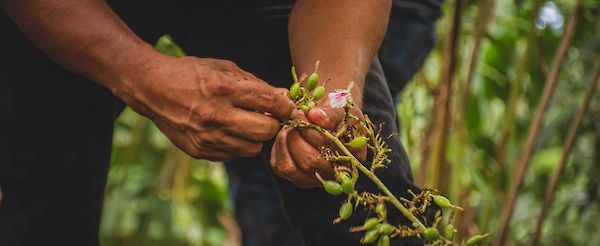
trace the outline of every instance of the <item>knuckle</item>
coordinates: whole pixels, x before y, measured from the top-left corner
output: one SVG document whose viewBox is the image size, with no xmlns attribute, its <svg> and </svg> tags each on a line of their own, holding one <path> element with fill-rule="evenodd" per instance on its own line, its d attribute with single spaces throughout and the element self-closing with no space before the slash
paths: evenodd
<svg viewBox="0 0 600 246">
<path fill-rule="evenodd" d="M 233 61 L 229 60 L 227 60 L 223 59 L 222 61 L 221 59 L 221 63 L 222 63 L 224 67 L 232 68 L 236 67 L 234 68 L 237 68 L 237 66 Z"/>
<path fill-rule="evenodd" d="M 199 113 L 198 112 L 197 117 L 199 121 L 203 125 L 213 125 L 218 124 L 222 122 L 222 115 L 217 112 L 213 110 L 207 110 Z"/>
<path fill-rule="evenodd" d="M 270 139 L 274 137 L 279 131 L 279 123 L 270 122 L 258 125 L 256 129 L 258 130 L 257 134 L 256 134 L 258 138 L 262 141 L 265 141 Z"/>
<path fill-rule="evenodd" d="M 280 173 L 284 175 L 288 176 L 296 171 L 296 169 L 292 163 L 281 163 L 279 167 Z"/>
<path fill-rule="evenodd" d="M 211 95 L 216 96 L 224 96 L 232 94 L 235 90 L 235 88 L 230 84 L 232 83 L 228 83 L 227 75 L 220 75 L 212 81 L 206 85 L 207 89 Z"/>
<path fill-rule="evenodd" d="M 254 89 L 253 94 L 255 94 L 254 99 L 258 105 L 259 105 L 265 109 L 270 109 L 274 108 L 276 99 L 276 94 L 273 92 L 256 89 Z"/>
<path fill-rule="evenodd" d="M 261 143 L 257 143 L 249 146 L 248 147 L 246 151 L 247 156 L 245 157 L 252 157 L 257 155 L 261 152 L 262 148 L 262 144 Z"/>
</svg>

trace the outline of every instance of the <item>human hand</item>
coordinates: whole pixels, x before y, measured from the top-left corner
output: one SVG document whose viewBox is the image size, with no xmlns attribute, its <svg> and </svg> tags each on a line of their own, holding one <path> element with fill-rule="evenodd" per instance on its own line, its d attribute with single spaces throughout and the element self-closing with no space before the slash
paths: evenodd
<svg viewBox="0 0 600 246">
<path fill-rule="evenodd" d="M 192 157 L 218 161 L 223 161 L 241 157 L 256 156 L 262 148 L 262 143 L 274 137 L 280 126 L 279 120 L 287 120 L 295 105 L 284 95 L 281 90 L 270 85 L 238 67 L 231 61 L 190 57 L 177 58 L 163 56 L 149 64 L 147 72 L 130 79 L 129 88 L 114 92 L 137 111 L 151 119 L 166 136 L 177 146 Z"/>
<path fill-rule="evenodd" d="M 320 151 L 321 146 L 329 147 L 337 151 L 337 148 L 329 140 L 316 130 L 308 128 L 304 129 L 283 128 L 277 135 L 271 153 L 270 163 L 275 173 L 279 176 L 288 180 L 302 188 L 312 188 L 321 186 L 321 182 L 315 177 L 315 171 L 324 177 L 332 177 L 334 172 L 330 163 L 321 156 Z M 344 119 L 344 108 L 332 108 L 324 105 L 329 105 L 326 99 L 318 103 L 320 106 L 310 109 L 306 115 L 301 111 L 294 111 L 292 118 L 299 118 L 320 126 L 326 129 L 335 131 L 338 126 Z M 366 146 L 359 149 L 349 148 L 353 155 L 363 162 L 366 158 Z M 351 113 L 362 120 L 362 112 L 356 107 L 352 107 Z M 355 125 L 359 122 L 350 118 L 351 125 Z"/>
</svg>

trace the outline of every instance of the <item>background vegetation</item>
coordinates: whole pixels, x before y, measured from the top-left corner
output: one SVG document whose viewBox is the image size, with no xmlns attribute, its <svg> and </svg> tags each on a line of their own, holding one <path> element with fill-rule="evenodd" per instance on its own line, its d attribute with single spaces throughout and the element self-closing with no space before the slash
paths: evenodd
<svg viewBox="0 0 600 246">
<path fill-rule="evenodd" d="M 481 232 L 496 232 L 492 235 L 497 241 L 505 224 L 507 229 L 505 242 L 511 245 L 531 243 L 544 203 L 548 209 L 546 219 L 540 224 L 541 232 L 538 245 L 600 245 L 600 154 L 600 92 L 589 85 L 597 83 L 600 67 L 600 0 L 576 0 L 450 0 L 445 2 L 445 15 L 438 25 L 438 45 L 419 72 L 401 95 L 397 109 L 402 123 L 402 139 L 410 156 L 416 181 L 423 186 L 438 188 L 466 209 L 457 219 L 461 227 L 470 234 Z M 131 110 L 126 110 L 119 119 L 115 130 L 113 156 L 106 195 L 101 231 L 102 245 L 235 245 L 239 236 L 231 217 L 231 204 L 228 198 L 226 173 L 221 165 L 190 159 L 170 144 L 157 128 Z M 510 221 L 502 218 L 509 214 L 511 193 L 515 195 L 515 206 Z M 556 193 L 546 189 L 549 183 L 556 184 Z M 590 105 L 585 114 L 579 113 L 584 105 Z"/>
</svg>

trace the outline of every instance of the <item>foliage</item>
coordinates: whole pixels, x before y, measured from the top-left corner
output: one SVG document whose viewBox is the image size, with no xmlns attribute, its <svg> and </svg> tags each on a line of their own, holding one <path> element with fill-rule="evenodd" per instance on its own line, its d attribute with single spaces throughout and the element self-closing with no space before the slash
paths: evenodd
<svg viewBox="0 0 600 246">
<path fill-rule="evenodd" d="M 573 13 L 574 1 L 539 1 L 542 9 L 549 8 L 556 12 L 564 22 L 540 24 L 542 18 L 535 18 L 535 1 L 521 1 L 516 5 L 510 0 L 482 1 L 469 2 L 462 12 L 463 28 L 459 33 L 460 39 L 457 56 L 457 68 L 451 104 L 452 115 L 447 147 L 444 152 L 444 160 L 450 168 L 450 180 L 445 186 L 450 198 L 466 209 L 465 213 L 457 218 L 457 224 L 471 233 L 493 232 L 497 229 L 504 202 L 514 176 L 515 166 L 521 151 L 551 63 L 569 16 Z M 511 224 L 512 233 L 507 244 L 525 244 L 530 237 L 544 197 L 544 190 L 562 154 L 562 145 L 569 126 L 592 79 L 594 67 L 600 53 L 600 20 L 598 16 L 600 5 L 597 1 L 586 1 L 577 28 L 561 70 L 557 88 L 544 121 L 524 186 L 520 191 Z M 544 227 L 540 245 L 597 245 L 600 241 L 600 236 L 595 233 L 599 228 L 593 221 L 600 218 L 598 184 L 593 175 L 600 172 L 600 97 L 595 96 L 582 126 Z M 444 42 L 450 34 L 451 15 L 447 14 L 438 27 L 440 43 L 429 58 L 421 72 L 401 95 L 402 102 L 397 107 L 402 122 L 402 139 L 408 150 L 419 183 L 428 183 L 433 176 L 422 161 L 428 154 L 426 147 L 429 141 L 440 141 L 427 132 L 434 115 L 438 84 L 444 53 Z M 478 17 L 485 8 L 485 4 L 496 4 L 491 13 L 495 18 L 483 31 L 481 53 L 473 57 Z M 466 80 L 470 72 L 467 65 L 472 58 L 477 59 L 472 86 L 467 89 Z M 515 105 L 513 115 L 508 115 L 511 102 Z M 508 135 L 503 151 L 503 136 L 506 131 Z M 447 5 L 447 13 L 453 11 L 452 5 Z M 525 69 L 519 70 L 522 62 Z"/>
<path fill-rule="evenodd" d="M 550 67 L 568 18 L 572 13 L 576 1 L 566 0 L 547 1 L 525 0 L 468 0 L 461 11 L 461 23 L 456 50 L 456 71 L 451 89 L 449 132 L 442 159 L 447 165 L 448 183 L 439 182 L 443 192 L 466 211 L 457 214 L 455 223 L 461 239 L 469 235 L 496 230 L 521 151 Z M 231 209 L 228 198 L 226 177 L 222 166 L 204 161 L 191 160 L 178 150 L 146 119 L 127 109 L 120 117 L 115 128 L 113 156 L 108 180 L 101 232 L 102 245 L 222 245 L 230 229 Z M 520 191 L 511 223 L 510 245 L 526 243 L 534 227 L 544 196 L 544 191 L 562 153 L 562 145 L 571 121 L 591 80 L 593 68 L 600 54 L 600 5 L 597 0 L 585 0 L 576 31 L 561 69 L 557 88 L 544 121 L 523 187 Z M 582 125 L 542 232 L 540 245 L 600 245 L 600 226 L 597 222 L 600 218 L 600 110 L 600 96 L 595 96 Z M 420 184 L 432 183 L 431 178 L 440 176 L 427 171 L 428 143 L 439 140 L 429 130 L 439 104 L 435 103 L 442 80 L 446 42 L 450 38 L 455 1 L 445 1 L 445 16 L 438 24 L 439 43 L 421 70 L 400 96 L 401 102 L 398 106 L 403 144 L 407 147 L 416 180 Z M 536 8 L 553 8 L 562 18 L 563 22 L 540 24 Z M 484 26 L 481 15 L 491 18 Z M 481 45 L 478 52 L 474 48 L 479 38 Z M 469 72 L 473 74 L 472 83 L 467 83 Z M 473 70 L 469 65 L 473 57 L 476 61 Z"/>
</svg>

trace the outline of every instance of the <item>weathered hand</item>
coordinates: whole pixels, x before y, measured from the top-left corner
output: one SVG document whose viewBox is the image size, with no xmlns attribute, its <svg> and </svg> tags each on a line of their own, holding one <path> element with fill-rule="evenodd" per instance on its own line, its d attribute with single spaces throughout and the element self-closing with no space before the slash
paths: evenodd
<svg viewBox="0 0 600 246">
<path fill-rule="evenodd" d="M 304 129 L 300 130 L 288 128 L 283 128 L 277 135 L 271 154 L 271 165 L 275 173 L 281 177 L 286 179 L 303 188 L 319 187 L 322 184 L 315 178 L 315 171 L 324 177 L 330 177 L 334 174 L 331 164 L 321 157 L 319 150 L 321 146 L 325 146 L 337 149 L 329 140 L 316 130 L 312 129 Z M 295 118 L 300 118 L 320 126 L 331 131 L 335 131 L 339 124 L 344 118 L 344 108 L 335 109 L 325 106 L 320 106 L 309 110 L 307 115 L 299 111 L 293 114 Z M 353 149 L 349 148 L 357 158 L 363 162 L 366 158 L 366 147 L 359 149 Z M 362 114 L 357 107 L 352 107 L 352 114 L 358 117 L 362 117 Z M 326 100 L 318 104 L 320 105 L 328 105 Z"/>
<path fill-rule="evenodd" d="M 280 128 L 280 120 L 287 120 L 294 107 L 293 103 L 275 88 L 251 74 L 239 68 L 231 61 L 188 57 L 178 58 L 162 57 L 160 61 L 151 63 L 149 72 L 133 79 L 143 80 L 143 83 L 134 83 L 138 87 L 128 90 L 122 98 L 137 111 L 150 118 L 172 142 L 192 157 L 218 161 L 222 161 L 240 157 L 254 156 L 260 152 L 263 142 L 273 138 Z"/>
</svg>

